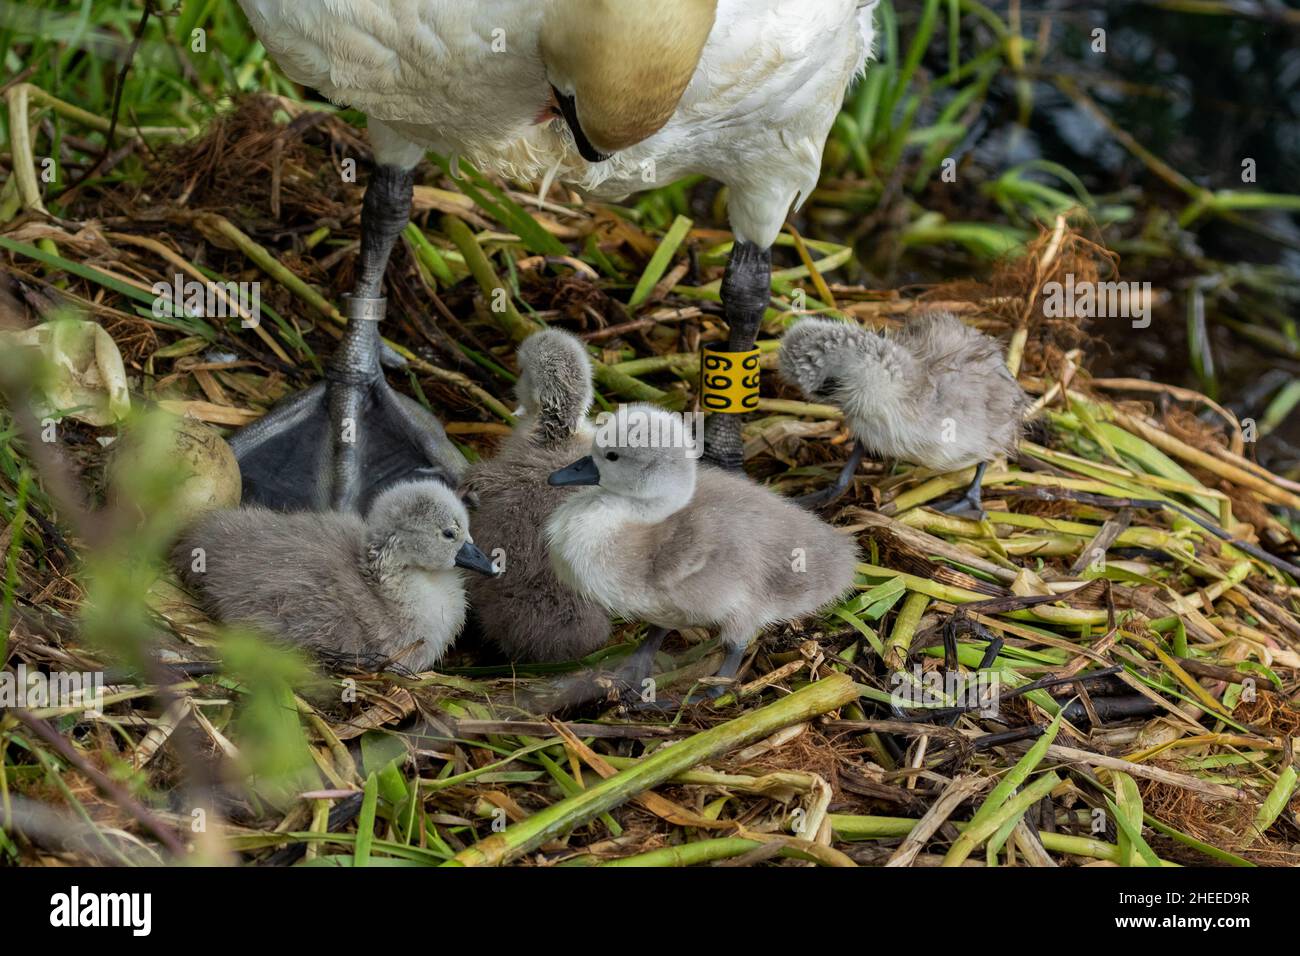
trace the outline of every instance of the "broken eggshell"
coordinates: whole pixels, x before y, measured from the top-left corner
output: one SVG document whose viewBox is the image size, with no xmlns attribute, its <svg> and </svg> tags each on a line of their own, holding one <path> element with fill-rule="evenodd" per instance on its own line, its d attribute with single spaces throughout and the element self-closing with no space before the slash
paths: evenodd
<svg viewBox="0 0 1300 956">
<path fill-rule="evenodd" d="M 40 418 L 67 416 L 97 427 L 104 427 L 121 421 L 129 413 L 131 405 L 125 368 L 118 348 L 106 331 L 95 323 L 79 319 L 59 319 L 24 330 L 0 332 L 0 350 L 35 348 L 46 367 L 34 396 L 37 406 L 34 410 Z"/>
</svg>

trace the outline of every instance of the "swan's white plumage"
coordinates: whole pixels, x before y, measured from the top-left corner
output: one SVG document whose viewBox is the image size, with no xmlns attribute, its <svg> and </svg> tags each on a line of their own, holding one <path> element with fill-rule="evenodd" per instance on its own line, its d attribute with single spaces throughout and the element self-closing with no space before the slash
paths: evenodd
<svg viewBox="0 0 1300 956">
<path fill-rule="evenodd" d="M 379 161 L 412 167 L 424 147 L 463 157 L 482 169 L 525 180 L 537 180 L 559 164 L 559 178 L 599 198 L 615 199 L 698 172 L 730 186 L 730 218 L 738 237 L 767 247 L 775 240 L 792 205 L 807 198 L 817 181 L 824 142 L 850 82 L 864 66 L 871 49 L 875 0 L 719 0 L 716 21 L 698 67 L 672 118 L 657 134 L 597 165 L 581 160 L 562 121 L 536 123 L 551 95 L 538 44 L 547 0 L 239 0 L 263 43 L 288 76 L 368 115 Z"/>
</svg>

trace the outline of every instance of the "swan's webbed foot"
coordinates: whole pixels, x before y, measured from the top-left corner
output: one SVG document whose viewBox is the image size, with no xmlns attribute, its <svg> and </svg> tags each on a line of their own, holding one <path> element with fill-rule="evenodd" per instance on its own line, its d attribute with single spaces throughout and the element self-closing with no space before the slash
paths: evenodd
<svg viewBox="0 0 1300 956">
<path fill-rule="evenodd" d="M 635 709 L 655 698 L 653 678 L 655 659 L 669 629 L 658 627 L 651 627 L 641 645 L 626 660 L 616 673 L 615 678 L 620 688 L 620 697 L 624 706 Z"/>
<path fill-rule="evenodd" d="M 239 431 L 230 441 L 241 466 L 244 504 L 260 504 L 278 510 L 365 510 L 376 494 L 401 479 L 434 478 L 455 488 L 466 463 L 435 417 L 413 400 L 395 391 L 386 381 L 379 360 L 378 320 L 382 318 L 384 300 L 349 298 L 349 332 L 331 364 L 326 380 L 280 403 L 262 419 Z"/>
<path fill-rule="evenodd" d="M 540 707 L 548 713 L 590 704 L 596 701 L 613 699 L 615 695 L 624 708 L 637 709 L 654 698 L 653 683 L 647 684 L 652 678 L 656 655 L 668 631 L 663 628 L 651 627 L 640 646 L 630 654 L 612 671 L 605 668 L 570 675 L 556 682 L 541 699 Z"/>
<path fill-rule="evenodd" d="M 409 220 L 415 172 L 381 164 L 373 172 L 365 193 L 358 281 L 346 307 L 348 326 L 322 382 L 280 403 L 262 419 L 238 431 L 230 442 L 241 466 L 245 503 L 260 504 L 279 510 L 364 510 L 377 492 L 398 481 L 411 478 L 438 478 L 454 488 L 467 464 L 436 418 L 420 405 L 389 387 L 380 364 L 385 355 L 378 329 L 386 309 L 380 286 L 394 244 Z"/>
<path fill-rule="evenodd" d="M 734 679 L 743 661 L 748 648 L 747 645 L 729 646 L 726 656 L 713 676 L 717 681 L 698 693 L 693 693 L 684 698 L 662 698 L 629 707 L 633 710 L 667 712 L 672 712 L 684 707 L 717 700 L 732 692 L 735 685 Z"/>
</svg>

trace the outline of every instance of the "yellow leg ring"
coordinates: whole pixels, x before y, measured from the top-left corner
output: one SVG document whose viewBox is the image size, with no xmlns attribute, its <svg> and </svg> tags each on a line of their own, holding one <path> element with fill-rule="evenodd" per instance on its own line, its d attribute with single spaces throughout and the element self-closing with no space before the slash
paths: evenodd
<svg viewBox="0 0 1300 956">
<path fill-rule="evenodd" d="M 757 348 L 743 352 L 728 352 L 705 346 L 701 356 L 701 404 L 704 411 L 731 414 L 741 414 L 753 411 L 757 408 L 760 391 L 760 352 Z"/>
</svg>

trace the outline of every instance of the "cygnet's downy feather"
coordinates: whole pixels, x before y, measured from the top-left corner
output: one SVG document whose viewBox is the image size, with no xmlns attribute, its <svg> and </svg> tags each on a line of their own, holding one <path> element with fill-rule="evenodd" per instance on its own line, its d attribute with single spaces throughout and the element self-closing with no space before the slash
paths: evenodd
<svg viewBox="0 0 1300 956">
<path fill-rule="evenodd" d="M 779 359 L 782 377 L 798 386 L 809 400 L 836 404 L 843 409 L 849 430 L 875 455 L 914 462 L 942 472 L 954 471 L 1001 455 L 1015 455 L 1021 436 L 1026 400 L 1023 392 L 1008 370 L 1000 343 L 945 312 L 933 312 L 911 320 L 898 332 L 883 335 L 844 321 L 810 318 L 798 322 L 784 334 Z"/>
<path fill-rule="evenodd" d="M 516 390 L 523 409 L 521 420 L 497 456 L 472 466 L 463 487 L 479 501 L 473 517 L 476 533 L 503 551 L 503 575 L 470 581 L 470 602 L 482 633 L 514 660 L 528 662 L 565 660 L 583 657 L 607 643 L 611 628 L 607 611 L 568 588 L 556 578 L 543 533 L 546 520 L 568 493 L 546 485 L 547 475 L 585 453 L 590 444 L 590 430 L 585 421 L 593 399 L 592 370 L 585 346 L 573 336 L 556 329 L 534 333 L 519 347 L 518 358 L 521 371 Z"/>
<path fill-rule="evenodd" d="M 588 444 L 590 457 L 572 467 L 591 471 L 598 485 L 575 491 L 553 514 L 546 529 L 559 579 L 620 616 L 670 629 L 691 626 L 716 627 L 729 648 L 743 648 L 766 626 L 807 616 L 843 595 L 852 583 L 857 557 L 854 541 L 792 503 L 741 476 L 698 463 L 677 440 L 655 448 L 620 440 L 610 445 Z M 649 433 L 676 434 L 684 428 L 680 418 L 653 406 L 632 405 L 618 410 L 630 423 L 617 434 L 636 435 L 631 416 L 642 415 L 655 422 Z"/>
<path fill-rule="evenodd" d="M 368 668 L 392 661 L 413 672 L 428 670 L 440 659 L 464 625 L 466 602 L 460 567 L 469 558 L 477 570 L 486 570 L 486 560 L 470 539 L 468 514 L 453 492 L 438 481 L 398 484 L 377 497 L 366 519 L 344 512 L 278 513 L 258 506 L 208 513 L 184 533 L 172 551 L 174 565 L 217 620 L 252 627 L 331 660 L 347 660 Z"/>
</svg>

